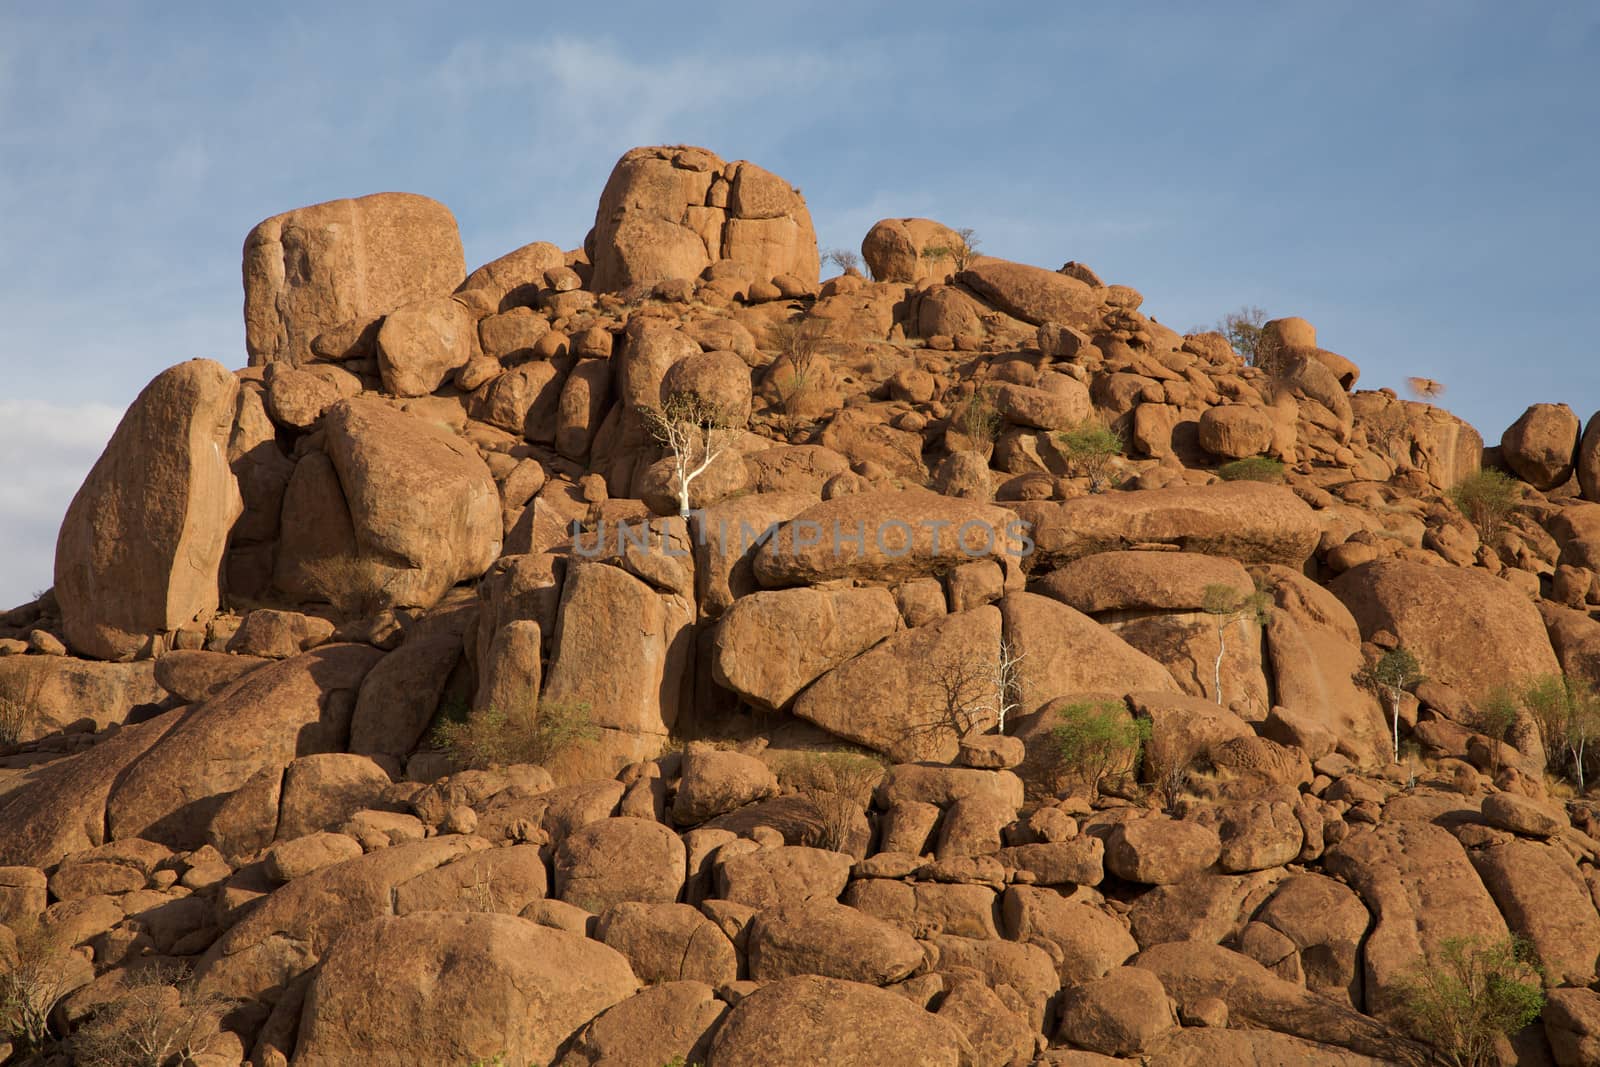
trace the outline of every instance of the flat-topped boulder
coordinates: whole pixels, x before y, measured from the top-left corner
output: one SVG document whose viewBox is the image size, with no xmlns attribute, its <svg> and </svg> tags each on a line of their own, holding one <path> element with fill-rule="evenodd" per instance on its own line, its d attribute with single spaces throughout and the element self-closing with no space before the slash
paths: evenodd
<svg viewBox="0 0 1600 1067">
<path fill-rule="evenodd" d="M 920 490 L 874 490 L 826 501 L 805 510 L 786 523 L 756 553 L 753 570 L 758 581 L 768 588 L 818 583 L 841 578 L 886 581 L 934 573 L 973 560 L 992 559 L 1020 578 L 1016 568 L 1024 548 L 1016 516 L 1004 509 Z"/>
<path fill-rule="evenodd" d="M 1058 501 L 1023 501 L 1012 506 L 1019 517 L 1029 524 L 1040 563 L 1063 563 L 1096 553 L 1162 545 L 1193 553 L 1228 557 L 1246 563 L 1279 563 L 1297 568 L 1313 555 L 1322 530 L 1314 511 L 1288 488 L 1253 482 L 1226 482 L 1200 487 L 1175 487 L 1134 492 L 1111 492 Z"/>
<path fill-rule="evenodd" d="M 1089 614 L 1111 611 L 1194 611 L 1203 607 L 1208 586 L 1223 585 L 1247 595 L 1254 588 L 1249 574 L 1237 560 L 1190 552 L 1143 551 L 1108 551 L 1076 559 L 1051 572 L 1038 582 L 1036 591 Z"/>
<path fill-rule="evenodd" d="M 299 364 L 314 359 L 310 343 L 322 333 L 352 320 L 373 319 L 407 302 L 451 293 L 465 276 L 464 259 L 456 221 L 446 206 L 419 194 L 381 193 L 353 199 L 341 199 L 296 209 L 262 220 L 246 237 L 243 256 L 244 311 L 247 349 L 252 366 L 278 361 Z"/>
<path fill-rule="evenodd" d="M 601 195 L 592 236 L 593 288 L 601 293 L 677 279 L 693 280 L 714 263 L 728 260 L 742 267 L 750 280 L 765 283 L 778 276 L 790 276 L 804 285 L 816 286 L 820 265 L 814 229 L 800 191 L 779 177 L 747 161 L 726 162 L 706 149 L 684 146 L 653 146 L 630 149 L 619 159 Z"/>
</svg>

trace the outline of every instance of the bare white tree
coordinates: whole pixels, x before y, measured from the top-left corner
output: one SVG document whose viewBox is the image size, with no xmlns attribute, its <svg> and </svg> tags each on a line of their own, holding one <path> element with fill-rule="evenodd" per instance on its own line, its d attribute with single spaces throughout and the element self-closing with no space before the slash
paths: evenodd
<svg viewBox="0 0 1600 1067">
<path fill-rule="evenodd" d="M 668 397 L 659 409 L 644 409 L 642 413 L 652 436 L 672 452 L 681 516 L 687 519 L 690 513 L 690 486 L 735 440 L 734 421 L 727 411 L 691 393 L 677 393 Z"/>
</svg>

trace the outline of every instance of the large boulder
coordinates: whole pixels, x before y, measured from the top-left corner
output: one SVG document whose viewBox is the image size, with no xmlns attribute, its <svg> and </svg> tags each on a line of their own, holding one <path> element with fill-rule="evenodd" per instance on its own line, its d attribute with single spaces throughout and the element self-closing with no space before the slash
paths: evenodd
<svg viewBox="0 0 1600 1067">
<path fill-rule="evenodd" d="M 912 999 L 857 982 L 807 975 L 770 982 L 736 1003 L 713 1039 L 709 1067 L 799 1067 L 822 1063 L 838 1067 L 880 1067 L 891 1062 L 954 1067 L 968 1062 L 963 1038 L 951 1024 L 919 1007 Z"/>
<path fill-rule="evenodd" d="M 207 949 L 195 967 L 195 980 L 201 991 L 237 1001 L 260 1000 L 275 1003 L 293 981 L 312 969 L 344 932 L 372 919 L 392 916 L 400 887 L 463 856 L 487 848 L 483 839 L 458 835 L 443 835 L 381 849 L 315 870 L 291 881 L 262 899 Z"/>
<path fill-rule="evenodd" d="M 886 589 L 794 589 L 757 592 L 737 600 L 722 618 L 714 643 L 712 669 L 717 683 L 736 692 L 752 704 L 770 709 L 781 708 L 806 686 L 833 667 L 865 651 L 893 633 L 900 626 L 900 615 L 893 596 Z"/>
<path fill-rule="evenodd" d="M 985 606 L 895 634 L 822 676 L 795 699 L 792 713 L 840 737 L 901 759 L 932 758 L 947 760 L 956 754 L 958 724 L 950 721 L 949 711 L 996 707 L 997 697 L 993 679 L 1001 645 L 1001 613 L 995 607 Z M 974 715 L 974 724 L 984 716 Z"/>
<path fill-rule="evenodd" d="M 1359 892 L 1376 920 L 1364 947 L 1365 1010 L 1379 1015 L 1401 1009 L 1404 991 L 1416 967 L 1438 965 L 1442 960 L 1445 943 L 1452 938 L 1475 937 L 1492 942 L 1508 937 L 1506 924 L 1459 841 L 1449 830 L 1427 822 L 1386 822 L 1345 839 L 1323 857 L 1328 872 L 1344 880 Z"/>
<path fill-rule="evenodd" d="M 920 490 L 879 490 L 839 497 L 808 508 L 783 525 L 761 546 L 754 559 L 754 574 L 763 586 L 774 587 L 819 583 L 842 578 L 884 581 L 942 572 L 950 567 L 982 559 L 994 559 L 1010 574 L 1021 575 L 1016 569 L 1025 548 L 1017 518 L 1004 509 Z"/>
<path fill-rule="evenodd" d="M 1072 560 L 1038 581 L 1036 591 L 1088 614 L 1124 611 L 1195 611 L 1205 605 L 1207 588 L 1221 584 L 1246 595 L 1254 588 L 1249 574 L 1237 560 L 1190 552 L 1144 551 L 1107 551 Z"/>
<path fill-rule="evenodd" d="M 697 981 L 669 981 L 651 985 L 606 1011 L 581 1030 L 554 1067 L 604 1067 L 611 1064 L 705 1064 L 711 1036 L 728 1008 L 710 985 Z"/>
<path fill-rule="evenodd" d="M 882 986 L 904 979 L 924 962 L 922 949 L 915 939 L 895 925 L 833 900 L 818 899 L 763 911 L 756 916 L 748 928 L 748 965 L 751 979 L 765 982 L 807 973 Z"/>
<path fill-rule="evenodd" d="M 564 901 L 598 914 L 613 905 L 628 901 L 671 904 L 677 901 L 687 876 L 687 854 L 683 842 L 670 828 L 649 820 L 630 817 L 602 818 L 579 828 L 564 839 L 553 858 L 555 895 Z"/>
<path fill-rule="evenodd" d="M 814 230 L 802 195 L 782 179 L 747 161 L 727 163 L 709 151 L 683 145 L 633 148 L 619 159 L 600 197 L 592 236 L 593 288 L 601 293 L 673 279 L 696 279 L 706 267 L 720 260 L 731 260 L 745 268 L 751 279 L 764 282 L 778 275 L 790 275 L 805 284 L 816 285 L 820 265 Z"/>
<path fill-rule="evenodd" d="M 1538 610 L 1522 591 L 1482 570 L 1433 566 L 1397 559 L 1370 562 L 1349 570 L 1331 582 L 1330 589 L 1349 609 L 1365 639 L 1386 630 L 1417 657 L 1427 678 L 1476 697 L 1507 681 L 1560 672 L 1560 667 Z"/>
<path fill-rule="evenodd" d="M 246 237 L 243 256 L 244 311 L 247 349 L 252 366 L 278 361 L 296 364 L 312 360 L 311 341 L 324 331 L 352 320 L 372 319 L 410 301 L 450 293 L 464 277 L 464 258 L 455 219 L 445 205 L 416 194 L 382 193 L 354 199 L 341 199 L 289 211 L 262 221 Z"/>
<path fill-rule="evenodd" d="M 503 532 L 499 494 L 489 470 L 471 444 L 442 427 L 371 397 L 342 401 L 326 415 L 326 449 L 343 501 L 334 498 L 332 485 L 324 492 L 334 512 L 347 508 L 353 543 L 352 549 L 304 553 L 303 561 L 286 576 L 281 558 L 279 584 L 340 603 L 357 598 L 364 612 L 388 605 L 430 607 L 455 583 L 482 575 L 500 554 Z M 292 534 L 286 507 L 285 538 Z"/>
<path fill-rule="evenodd" d="M 1382 710 L 1373 693 L 1353 680 L 1362 668 L 1361 632 L 1347 607 L 1331 592 L 1287 567 L 1265 568 L 1273 601 L 1270 625 L 1266 627 L 1266 650 L 1276 686 L 1276 702 L 1289 713 L 1278 720 L 1306 722 L 1331 734 L 1339 751 L 1363 766 L 1388 757 L 1389 737 Z"/>
<path fill-rule="evenodd" d="M 465 365 L 476 351 L 477 322 L 471 313 L 459 302 L 444 295 L 406 304 L 390 313 L 385 319 L 377 335 L 378 365 L 385 391 L 403 397 L 425 396 L 435 391 L 452 371 Z"/>
<path fill-rule="evenodd" d="M 1567 404 L 1533 404 L 1509 426 L 1501 438 L 1501 454 L 1505 462 L 1519 478 L 1541 491 L 1552 489 L 1568 480 L 1572 475 L 1579 445 L 1580 421 Z"/>
<path fill-rule="evenodd" d="M 996 307 L 1010 315 L 1034 325 L 1053 322 L 1088 331 L 1096 326 L 1103 300 L 1100 291 L 1075 277 L 1033 266 L 995 258 L 981 257 L 957 275 L 957 280 Z"/>
<path fill-rule="evenodd" d="M 1057 697 L 1080 693 L 1144 691 L 1178 693 L 1179 687 L 1171 672 L 1156 660 L 1139 651 L 1088 616 L 1046 596 L 1025 592 L 1012 592 L 999 601 L 1006 642 L 1016 662 L 1017 700 L 1021 714 L 1036 712 Z"/>
<path fill-rule="evenodd" d="M 1247 563 L 1278 563 L 1298 568 L 1315 552 L 1322 531 L 1311 508 L 1286 487 L 1250 482 L 1226 482 L 1202 487 L 1176 487 L 1135 492 L 1102 493 L 1063 501 L 1026 501 L 1013 506 L 1018 516 L 1030 525 L 1036 555 L 1041 563 L 1064 563 L 1093 553 L 1163 544 L 1185 551 L 1228 557 Z"/>
<path fill-rule="evenodd" d="M 1586 986 L 1593 982 L 1600 953 L 1600 921 L 1586 879 L 1568 852 L 1562 847 L 1518 838 L 1471 853 L 1472 862 L 1514 934 L 1527 938 L 1542 966 L 1546 984 Z"/>
<path fill-rule="evenodd" d="M 328 954 L 306 994 L 294 1063 L 299 1067 L 337 1067 L 357 1063 L 415 1063 L 460 1064 L 503 1058 L 505 1062 L 550 1063 L 568 1038 L 593 1017 L 633 994 L 639 985 L 626 960 L 614 950 L 579 935 L 505 915 L 473 913 L 419 913 L 403 917 L 375 919 L 349 931 Z"/>
<path fill-rule="evenodd" d="M 683 597 L 661 594 L 621 569 L 600 563 L 575 560 L 567 569 L 543 699 L 587 705 L 594 725 L 630 734 L 663 739 L 677 718 L 688 657 L 693 608 Z"/>
<path fill-rule="evenodd" d="M 343 751 L 356 692 L 365 674 L 383 655 L 368 645 L 330 645 L 252 672 L 218 697 L 188 712 L 179 724 L 119 778 L 108 800 L 106 820 L 112 838 L 139 837 L 161 842 L 175 848 L 195 848 L 204 843 L 204 830 L 225 799 L 263 768 L 283 769 L 299 755 Z"/>
<path fill-rule="evenodd" d="M 926 279 L 941 280 L 948 272 L 951 262 L 948 258 L 925 255 L 930 249 L 955 248 L 962 242 L 958 234 L 941 223 L 925 218 L 881 219 L 870 228 L 862 241 L 861 254 L 874 281 L 912 284 Z"/>
<path fill-rule="evenodd" d="M 27 777 L 25 783 L 0 796 L 0 866 L 50 867 L 67 854 L 81 852 L 106 842 L 106 800 L 123 773 L 171 731 L 184 715 L 174 710 L 146 722 L 122 728 L 117 733 L 84 752 L 51 763 Z"/>
<path fill-rule="evenodd" d="M 226 458 L 239 388 L 237 379 L 216 361 L 192 360 L 161 372 L 135 399 L 66 511 L 56 545 L 54 587 L 68 644 L 80 654 L 101 659 L 128 658 L 187 623 L 207 621 L 219 605 L 219 574 L 231 527 L 244 510 L 238 484 Z"/>
</svg>

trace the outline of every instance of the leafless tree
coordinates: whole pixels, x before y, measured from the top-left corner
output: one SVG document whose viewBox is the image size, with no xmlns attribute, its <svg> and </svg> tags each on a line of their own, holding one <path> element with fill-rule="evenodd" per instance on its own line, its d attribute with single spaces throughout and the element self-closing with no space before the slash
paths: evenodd
<svg viewBox="0 0 1600 1067">
<path fill-rule="evenodd" d="M 735 439 L 734 419 L 728 411 L 691 393 L 677 393 L 667 398 L 659 409 L 644 409 L 642 413 L 652 436 L 672 452 L 681 516 L 687 519 L 690 513 L 690 487 L 693 481 L 707 470 L 715 460 L 731 447 Z"/>
<path fill-rule="evenodd" d="M 1019 707 L 1020 665 L 1026 655 L 1016 651 L 1009 641 L 1002 640 L 994 658 L 974 650 L 950 653 L 928 667 L 922 690 L 927 694 L 928 717 L 910 726 L 908 736 L 914 747 L 924 753 L 935 750 L 950 736 L 960 739 L 992 729 L 1003 734 L 1006 720 Z"/>
<path fill-rule="evenodd" d="M 969 227 L 952 230 L 955 239 L 949 243 L 925 247 L 921 254 L 923 259 L 934 260 L 948 258 L 952 261 L 956 272 L 966 271 L 978 254 L 977 250 L 981 242 L 974 229 Z"/>
</svg>

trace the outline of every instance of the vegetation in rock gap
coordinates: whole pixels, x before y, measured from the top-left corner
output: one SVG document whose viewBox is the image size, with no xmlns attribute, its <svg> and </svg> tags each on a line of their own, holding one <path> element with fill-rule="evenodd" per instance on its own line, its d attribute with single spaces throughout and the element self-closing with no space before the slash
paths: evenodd
<svg viewBox="0 0 1600 1067">
<path fill-rule="evenodd" d="M 1470 474 L 1449 491 L 1450 498 L 1476 529 L 1485 543 L 1492 544 L 1497 540 L 1505 522 L 1522 494 L 1516 481 L 1501 471 L 1486 467 Z"/>
<path fill-rule="evenodd" d="M 932 261 L 947 259 L 951 261 L 953 272 L 966 271 L 977 256 L 981 240 L 972 227 L 965 227 L 953 230 L 956 239 L 947 244 L 933 245 L 924 248 L 921 254 L 923 258 Z"/>
<path fill-rule="evenodd" d="M 1400 762 L 1399 720 L 1400 704 L 1404 694 L 1424 680 L 1419 661 L 1409 650 L 1399 647 L 1385 651 L 1378 659 L 1361 671 L 1357 679 L 1384 699 L 1391 720 L 1393 761 Z"/>
<path fill-rule="evenodd" d="M 1202 610 L 1213 618 L 1216 626 L 1218 647 L 1214 665 L 1213 689 L 1217 705 L 1225 704 L 1222 680 L 1222 666 L 1226 653 L 1228 628 L 1237 623 L 1242 622 L 1265 626 L 1268 622 L 1271 597 L 1263 591 L 1256 590 L 1245 592 L 1221 583 L 1208 584 L 1203 591 Z"/>
<path fill-rule="evenodd" d="M 76 1063 L 86 1067 L 164 1067 L 172 1063 L 188 1064 L 217 1042 L 219 1019 L 227 1005 L 220 997 L 203 994 L 186 985 L 184 969 L 173 965 L 155 964 L 135 971 L 122 991 L 99 1008 L 72 1034 L 71 1045 Z"/>
<path fill-rule="evenodd" d="M 40 1050 L 49 1039 L 52 1013 L 63 998 L 83 982 L 75 963 L 82 963 L 71 952 L 57 929 L 35 920 L 10 924 L 15 944 L 0 943 L 0 1040 L 9 1041 L 24 1053 Z"/>
<path fill-rule="evenodd" d="M 1255 456 L 1228 462 L 1220 466 L 1217 471 L 1218 477 L 1225 481 L 1250 481 L 1281 485 L 1285 479 L 1285 465 L 1278 459 L 1266 456 Z"/>
<path fill-rule="evenodd" d="M 1131 718 L 1120 701 L 1074 703 L 1060 709 L 1050 735 L 1057 763 L 1054 769 L 1058 780 L 1071 779 L 1083 786 L 1092 802 L 1098 799 L 1102 784 L 1109 779 L 1130 775 L 1138 769 L 1144 745 L 1151 737 L 1150 720 Z"/>
<path fill-rule="evenodd" d="M 674 464 L 674 483 L 682 518 L 690 514 L 690 495 L 692 482 L 705 472 L 733 443 L 736 427 L 730 413 L 694 394 L 678 393 L 666 398 L 660 408 L 641 409 L 647 427 L 654 438 L 671 452 Z"/>
<path fill-rule="evenodd" d="M 1600 697 L 1588 682 L 1580 678 L 1556 674 L 1532 678 L 1522 689 L 1522 702 L 1538 728 L 1550 769 L 1570 774 L 1580 793 L 1584 790 L 1586 782 L 1585 759 L 1592 754 L 1593 743 L 1600 734 Z"/>
<path fill-rule="evenodd" d="M 837 750 L 833 751 L 788 753 L 772 761 L 779 781 L 784 787 L 806 798 L 815 810 L 819 825 L 818 840 L 812 842 L 815 846 L 835 851 L 849 851 L 852 836 L 863 813 L 871 803 L 873 792 L 885 774 L 886 766 L 882 758 L 863 752 Z"/>
<path fill-rule="evenodd" d="M 461 720 L 444 716 L 434 729 L 433 743 L 464 767 L 476 769 L 524 763 L 546 765 L 583 743 L 599 736 L 588 704 L 547 700 L 510 709 L 486 708 L 469 712 Z"/>
<path fill-rule="evenodd" d="M 1098 419 L 1088 419 L 1072 429 L 1058 432 L 1056 436 L 1066 457 L 1069 467 L 1074 475 L 1088 478 L 1090 491 L 1097 493 L 1109 487 L 1109 473 L 1115 460 L 1123 454 L 1126 444 L 1122 434 Z"/>
<path fill-rule="evenodd" d="M 1545 1000 L 1540 971 L 1528 942 L 1516 937 L 1491 943 L 1478 938 L 1454 938 L 1444 941 L 1437 959 L 1418 963 L 1404 989 L 1404 1014 L 1413 1034 L 1435 1047 L 1454 1067 L 1482 1067 L 1499 1062 L 1494 1053 L 1495 1040 L 1518 1031 L 1538 1017 Z"/>
</svg>

